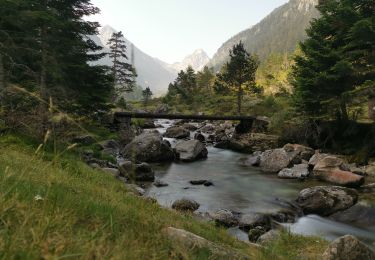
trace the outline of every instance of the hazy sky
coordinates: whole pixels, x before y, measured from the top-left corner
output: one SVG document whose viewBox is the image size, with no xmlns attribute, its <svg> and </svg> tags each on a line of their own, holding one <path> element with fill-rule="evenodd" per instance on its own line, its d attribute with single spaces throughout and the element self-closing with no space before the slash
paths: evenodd
<svg viewBox="0 0 375 260">
<path fill-rule="evenodd" d="M 97 20 L 103 25 L 110 25 L 117 30 L 121 30 L 127 38 L 143 51 L 152 56 L 170 63 L 182 60 L 185 56 L 200 48 L 206 51 L 210 58 L 224 42 L 239 32 L 254 25 L 276 8 L 288 0 L 92 0 L 92 3 L 101 9 L 101 14 L 88 20 Z"/>
</svg>

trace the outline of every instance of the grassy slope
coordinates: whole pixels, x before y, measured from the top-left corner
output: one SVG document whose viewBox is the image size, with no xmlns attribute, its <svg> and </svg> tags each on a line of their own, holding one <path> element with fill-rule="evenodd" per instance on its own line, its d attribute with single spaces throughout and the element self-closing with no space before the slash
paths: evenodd
<svg viewBox="0 0 375 260">
<path fill-rule="evenodd" d="M 208 250 L 188 251 L 167 239 L 162 230 L 169 226 L 185 229 L 212 241 L 226 246 L 236 248 L 255 259 L 286 258 L 291 260 L 307 253 L 310 257 L 315 258 L 320 255 L 325 245 L 321 240 L 315 243 L 316 239 L 297 237 L 284 234 L 281 239 L 265 250 L 259 251 L 235 240 L 226 234 L 226 230 L 216 228 L 212 224 L 199 222 L 192 217 L 161 208 L 152 202 L 135 197 L 127 192 L 124 186 L 112 177 L 90 168 L 75 159 L 65 156 L 53 162 L 42 159 L 40 155 L 35 155 L 33 148 L 16 139 L 0 137 L 0 257 L 6 259 L 13 258 L 30 259 L 43 258 L 50 259 L 55 258 L 82 259 L 103 258 L 126 259 L 153 259 L 183 258 L 188 259 L 207 258 Z M 35 200 L 36 196 L 40 196 L 43 200 Z"/>
</svg>

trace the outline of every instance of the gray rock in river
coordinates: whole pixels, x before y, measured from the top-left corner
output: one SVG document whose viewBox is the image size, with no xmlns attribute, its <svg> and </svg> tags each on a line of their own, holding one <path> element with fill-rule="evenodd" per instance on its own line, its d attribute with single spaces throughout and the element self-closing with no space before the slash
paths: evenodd
<svg viewBox="0 0 375 260">
<path fill-rule="evenodd" d="M 190 136 L 190 131 L 187 129 L 183 127 L 175 126 L 173 126 L 167 129 L 165 134 L 164 135 L 165 137 L 172 138 L 180 139 L 189 138 Z"/>
<path fill-rule="evenodd" d="M 296 201 L 298 205 L 302 208 L 305 214 L 317 214 L 323 216 L 328 216 L 332 214 L 349 208 L 356 204 L 358 199 L 358 194 L 356 190 L 347 188 L 332 186 L 318 186 L 316 187 L 308 188 L 301 191 Z"/>
<path fill-rule="evenodd" d="M 371 227 L 375 226 L 375 208 L 360 204 L 357 204 L 352 207 L 346 210 L 338 212 L 330 216 L 330 220 L 331 219 L 335 221 L 345 223 L 350 225 L 354 225 L 358 227 Z"/>
<path fill-rule="evenodd" d="M 187 199 L 181 199 L 176 201 L 172 204 L 172 208 L 179 211 L 184 211 L 193 212 L 197 210 L 200 206 L 200 204 L 193 200 Z"/>
<path fill-rule="evenodd" d="M 207 149 L 204 144 L 197 140 L 191 140 L 187 141 L 182 141 L 178 142 L 175 148 L 175 152 L 176 152 L 178 158 L 182 161 L 186 161 L 188 162 L 205 158 L 207 158 L 208 153 Z"/>
<path fill-rule="evenodd" d="M 277 229 L 273 229 L 260 236 L 256 242 L 260 244 L 266 244 L 271 242 L 279 238 L 281 234 L 281 230 Z"/>
<path fill-rule="evenodd" d="M 135 138 L 121 151 L 123 156 L 129 160 L 145 162 L 151 162 L 174 161 L 174 154 L 168 142 L 164 141 L 162 137 L 159 133 L 151 132 L 153 133 L 145 133 L 140 135 Z"/>
<path fill-rule="evenodd" d="M 122 163 L 121 163 L 119 167 L 120 173 L 121 175 L 130 180 L 135 181 L 141 181 L 150 182 L 154 181 L 155 177 L 154 171 L 153 170 L 149 164 L 145 163 L 143 163 L 137 164 L 130 161 L 126 161 Z"/>
<path fill-rule="evenodd" d="M 156 181 L 152 184 L 156 187 L 160 188 L 169 186 L 170 185 L 162 181 L 158 180 Z"/>
<path fill-rule="evenodd" d="M 249 232 L 249 230 L 253 229 L 258 226 L 263 226 L 266 231 L 271 229 L 271 219 L 269 215 L 265 214 L 260 214 L 256 213 L 254 214 L 246 214 L 241 216 L 239 220 L 239 225 L 240 229 Z"/>
<path fill-rule="evenodd" d="M 325 251 L 322 256 L 322 260 L 362 260 L 375 260 L 375 253 L 369 248 L 355 237 L 350 235 L 346 235 L 335 240 L 331 243 Z"/>
<path fill-rule="evenodd" d="M 284 179 L 301 179 L 306 178 L 308 177 L 310 173 L 308 164 L 297 164 L 299 165 L 295 165 L 291 168 L 286 168 L 282 170 L 278 173 L 278 177 Z"/>
<path fill-rule="evenodd" d="M 239 216 L 230 211 L 225 209 L 222 209 L 208 215 L 214 220 L 216 224 L 220 226 L 231 227 L 237 226 L 239 223 Z"/>
<path fill-rule="evenodd" d="M 288 144 L 281 148 L 272 150 L 268 150 L 263 153 L 261 157 L 260 166 L 263 171 L 275 173 L 280 171 L 285 168 L 289 168 L 296 164 L 300 164 L 304 160 L 308 160 L 314 154 L 314 150 L 308 147 L 296 144 Z"/>
</svg>

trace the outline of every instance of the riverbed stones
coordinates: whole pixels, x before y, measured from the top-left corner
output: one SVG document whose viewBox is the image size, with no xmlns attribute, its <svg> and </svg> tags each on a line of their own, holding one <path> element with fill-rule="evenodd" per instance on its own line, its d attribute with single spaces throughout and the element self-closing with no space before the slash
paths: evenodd
<svg viewBox="0 0 375 260">
<path fill-rule="evenodd" d="M 217 225 L 227 227 L 233 227 L 238 225 L 239 221 L 238 214 L 235 214 L 229 210 L 223 209 L 222 209 L 208 215 L 214 220 Z"/>
<path fill-rule="evenodd" d="M 170 185 L 160 180 L 156 180 L 153 184 L 155 187 L 160 188 L 169 186 Z"/>
<path fill-rule="evenodd" d="M 375 260 L 375 253 L 369 248 L 355 237 L 350 235 L 346 235 L 335 240 L 331 243 L 325 251 L 322 256 L 322 260 L 360 260 L 358 259 L 365 260 Z"/>
<path fill-rule="evenodd" d="M 317 163 L 326 157 L 330 155 L 326 154 L 325 154 L 317 152 L 310 158 L 308 165 L 309 163 L 309 166 L 313 168 Z"/>
<path fill-rule="evenodd" d="M 293 161 L 296 155 L 296 153 L 292 152 L 288 152 L 283 149 L 284 148 L 278 148 L 280 149 L 269 150 L 265 151 L 262 155 L 260 161 L 260 165 L 261 169 L 265 172 L 276 173 L 282 170 L 283 169 L 293 166 Z"/>
<path fill-rule="evenodd" d="M 210 181 L 208 180 L 192 180 L 191 182 L 190 180 L 190 184 L 195 185 L 203 185 L 207 187 L 215 185 Z"/>
<path fill-rule="evenodd" d="M 267 231 L 271 229 L 271 220 L 270 216 L 265 214 L 256 213 L 254 214 L 245 214 L 240 217 L 239 222 L 239 228 L 244 231 L 248 232 L 258 226 L 262 227 Z"/>
<path fill-rule="evenodd" d="M 284 179 L 303 179 L 308 177 L 310 173 L 308 164 L 297 164 L 299 165 L 295 165 L 291 168 L 286 168 L 282 170 L 278 173 L 278 177 Z"/>
<path fill-rule="evenodd" d="M 100 151 L 101 149 L 102 154 L 106 155 L 115 156 L 119 153 L 120 145 L 117 141 L 113 140 L 106 140 L 104 141 L 98 143 L 98 144 Z"/>
<path fill-rule="evenodd" d="M 330 216 L 330 220 L 331 219 L 335 221 L 340 222 L 359 227 L 364 227 L 375 226 L 375 208 L 370 207 L 359 203 L 346 210 L 338 212 Z"/>
<path fill-rule="evenodd" d="M 367 166 L 366 166 L 365 170 L 365 174 L 372 177 L 375 177 L 375 165 L 369 165 Z"/>
<path fill-rule="evenodd" d="M 172 204 L 172 208 L 179 211 L 192 212 L 196 211 L 200 206 L 201 205 L 197 202 L 193 200 L 184 198 L 176 201 Z"/>
<path fill-rule="evenodd" d="M 96 141 L 94 137 L 90 135 L 84 135 L 80 136 L 77 136 L 73 138 L 72 142 L 74 143 L 78 143 L 83 145 L 87 145 L 94 144 Z"/>
<path fill-rule="evenodd" d="M 298 144 L 286 144 L 283 148 L 285 151 L 290 152 L 296 152 L 300 158 L 297 159 L 309 161 L 311 158 L 315 153 L 315 152 L 312 148 Z"/>
<path fill-rule="evenodd" d="M 361 187 L 360 191 L 363 193 L 375 193 L 375 183 L 370 183 L 372 184 L 368 184 Z"/>
<path fill-rule="evenodd" d="M 163 231 L 167 234 L 168 238 L 172 240 L 174 244 L 178 243 L 178 247 L 181 248 L 181 245 L 187 251 L 191 250 L 195 248 L 207 250 L 210 252 L 210 258 L 215 259 L 237 259 L 242 260 L 249 259 L 249 257 L 237 251 L 237 250 L 219 245 L 197 235 L 182 229 L 177 229 L 172 227 L 168 227 Z"/>
<path fill-rule="evenodd" d="M 331 183 L 337 185 L 345 186 L 350 187 L 358 187 L 364 184 L 365 180 L 363 176 L 358 175 L 348 171 L 342 170 L 342 167 L 346 165 L 343 160 L 337 157 L 333 156 L 327 156 L 318 162 L 315 166 L 313 170 L 314 175 L 317 179 Z"/>
<path fill-rule="evenodd" d="M 204 135 L 200 133 L 197 132 L 196 134 L 195 132 L 194 139 L 199 141 L 203 143 L 204 141 L 205 143 L 206 139 Z"/>
<path fill-rule="evenodd" d="M 264 227 L 260 226 L 257 226 L 249 231 L 248 236 L 250 242 L 256 243 L 261 236 L 267 233 L 267 231 Z"/>
<path fill-rule="evenodd" d="M 308 188 L 301 191 L 296 201 L 298 205 L 302 208 L 304 214 L 317 214 L 323 216 L 328 216 L 332 214 L 349 208 L 353 206 L 358 200 L 358 194 L 356 190 L 342 187 L 332 186 L 318 186 L 316 187 Z"/>
<path fill-rule="evenodd" d="M 273 229 L 260 236 L 256 242 L 260 244 L 267 244 L 279 238 L 281 234 L 281 230 L 277 229 Z"/>
<path fill-rule="evenodd" d="M 125 184 L 125 186 L 128 192 L 134 195 L 139 196 L 144 196 L 145 192 L 146 194 L 145 190 L 138 186 L 134 184 Z"/>
<path fill-rule="evenodd" d="M 256 152 L 253 153 L 253 154 L 246 158 L 240 160 L 240 162 L 242 166 L 246 166 L 251 167 L 251 166 L 256 167 L 260 165 L 260 161 L 262 153 L 263 152 L 258 151 Z"/>
<path fill-rule="evenodd" d="M 177 126 L 173 126 L 169 128 L 168 128 L 165 133 L 164 136 L 168 138 L 173 138 L 180 139 L 189 138 L 190 136 L 190 131 L 187 129 L 183 127 Z"/>
<path fill-rule="evenodd" d="M 131 142 L 122 149 L 122 154 L 125 158 L 136 161 L 147 162 L 154 162 L 173 161 L 175 156 L 168 142 L 164 141 L 162 137 L 159 133 L 151 132 L 153 133 L 145 133 L 138 136 Z"/>
<path fill-rule="evenodd" d="M 259 133 L 248 133 L 239 135 L 237 134 L 228 140 L 225 140 L 214 145 L 217 148 L 228 149 L 240 152 L 247 153 L 252 153 L 256 151 L 264 151 L 270 149 L 274 149 L 278 147 L 279 141 L 279 137 L 274 135 L 270 135 Z"/>
<path fill-rule="evenodd" d="M 153 170 L 149 164 L 145 163 L 141 163 L 137 164 L 130 161 L 126 161 L 122 163 L 121 163 L 119 167 L 119 168 L 121 175 L 128 179 L 128 180 L 146 182 L 153 182 L 155 179 L 155 175 Z"/>
<path fill-rule="evenodd" d="M 175 148 L 175 152 L 176 152 L 178 158 L 182 161 L 189 162 L 205 158 L 207 158 L 208 152 L 208 151 L 204 144 L 197 140 L 190 140 L 188 141 L 182 141 L 178 142 Z"/>
</svg>

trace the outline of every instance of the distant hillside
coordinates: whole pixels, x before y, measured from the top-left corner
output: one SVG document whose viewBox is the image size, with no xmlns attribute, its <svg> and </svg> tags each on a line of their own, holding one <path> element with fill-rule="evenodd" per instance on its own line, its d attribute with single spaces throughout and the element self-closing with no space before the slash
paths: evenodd
<svg viewBox="0 0 375 260">
<path fill-rule="evenodd" d="M 167 92 L 169 83 L 173 82 L 177 76 L 177 73 L 182 69 L 184 69 L 190 65 L 196 70 L 201 70 L 209 61 L 207 54 L 202 50 L 196 50 L 193 54 L 188 56 L 181 62 L 170 64 L 148 55 L 132 44 L 132 42 L 125 38 L 128 49 L 128 57 L 131 57 L 132 48 L 134 48 L 134 61 L 138 76 L 137 78 L 137 82 L 143 89 L 149 86 L 156 97 L 164 94 Z M 92 39 L 99 45 L 103 47 L 105 52 L 109 51 L 107 44 L 108 41 L 114 32 L 118 32 L 115 29 L 107 25 L 101 28 L 98 36 L 93 36 Z M 107 56 L 98 63 L 111 66 L 112 62 Z M 139 97 L 139 90 L 137 90 L 137 94 L 131 96 L 131 99 Z"/>
<path fill-rule="evenodd" d="M 143 89 L 149 86 L 155 95 L 158 96 L 163 94 L 167 91 L 169 83 L 173 81 L 176 77 L 176 73 L 167 69 L 163 66 L 154 58 L 146 54 L 132 44 L 129 40 L 125 39 L 128 47 L 128 57 L 131 58 L 131 52 L 132 46 L 134 49 L 134 60 L 136 69 L 138 75 L 137 82 Z M 105 48 L 104 51 L 108 52 L 107 43 L 113 32 L 117 31 L 109 26 L 104 26 L 100 31 L 99 37 L 98 35 L 95 41 Z M 101 64 L 106 65 L 111 65 L 111 61 L 107 56 L 100 61 Z"/>
<path fill-rule="evenodd" d="M 236 35 L 222 45 L 208 65 L 218 70 L 227 60 L 229 55 L 229 51 L 233 45 L 241 41 L 242 41 L 249 52 L 257 55 L 262 60 L 266 59 L 271 53 L 286 53 L 294 51 L 298 42 L 303 40 L 306 36 L 305 29 L 308 27 L 311 20 L 319 16 L 319 11 L 314 7 L 318 4 L 318 0 L 290 0 L 289 2 L 278 8 L 256 25 Z"/>
</svg>

